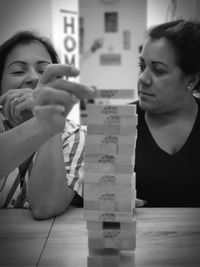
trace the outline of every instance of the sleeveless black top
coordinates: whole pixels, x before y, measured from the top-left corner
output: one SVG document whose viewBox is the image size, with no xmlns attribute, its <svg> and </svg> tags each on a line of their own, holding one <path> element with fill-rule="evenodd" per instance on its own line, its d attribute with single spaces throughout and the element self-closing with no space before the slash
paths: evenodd
<svg viewBox="0 0 200 267">
<path fill-rule="evenodd" d="M 171 155 L 161 149 L 154 140 L 148 128 L 144 118 L 144 111 L 139 106 L 139 102 L 134 102 L 137 106 L 138 120 L 138 124 L 137 129 L 138 131 L 136 147 L 136 158 L 135 162 L 136 182 L 137 197 L 146 200 L 149 207 L 200 207 L 200 155 L 200 106 L 199 101 L 197 101 L 199 108 L 196 120 L 192 130 L 187 140 L 180 150 L 176 154 Z"/>
</svg>

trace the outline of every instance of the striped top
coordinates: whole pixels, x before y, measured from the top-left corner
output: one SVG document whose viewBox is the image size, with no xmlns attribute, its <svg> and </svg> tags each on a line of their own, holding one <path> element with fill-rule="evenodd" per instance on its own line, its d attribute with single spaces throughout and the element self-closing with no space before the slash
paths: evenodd
<svg viewBox="0 0 200 267">
<path fill-rule="evenodd" d="M 69 187 L 73 189 L 80 196 L 82 196 L 83 188 L 82 189 L 83 167 L 83 152 L 85 140 L 86 131 L 83 126 L 79 126 L 72 121 L 66 120 L 65 127 L 62 133 L 63 149 L 64 160 L 66 173 L 66 178 L 68 182 Z M 23 188 L 19 183 L 11 199 L 6 207 L 9 208 L 29 208 L 29 204 L 26 196 L 28 181 L 30 173 L 29 168 L 25 176 L 25 181 L 23 184 Z M 17 168 L 11 172 L 8 176 L 0 180 L 0 208 L 5 207 L 5 202 L 9 192 L 16 180 L 19 173 L 19 169 Z M 1 122 L 0 127 L 0 132 L 5 131 L 5 127 L 3 127 L 5 124 L 5 120 L 0 112 L 1 119 L 0 117 Z M 24 194 L 23 201 L 19 202 L 20 196 Z M 2 124 L 2 118 L 4 119 Z M 34 162 L 34 157 L 32 161 Z"/>
</svg>

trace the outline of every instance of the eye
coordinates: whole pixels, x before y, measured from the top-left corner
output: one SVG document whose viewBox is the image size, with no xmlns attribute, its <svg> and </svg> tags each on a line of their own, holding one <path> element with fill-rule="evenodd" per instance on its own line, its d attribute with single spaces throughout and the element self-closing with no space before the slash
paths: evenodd
<svg viewBox="0 0 200 267">
<path fill-rule="evenodd" d="M 166 74 L 166 70 L 165 67 L 162 66 L 162 64 L 152 62 L 151 67 L 153 73 L 157 76 L 161 76 L 165 74 Z"/>
<path fill-rule="evenodd" d="M 38 66 L 37 70 L 39 74 L 42 74 L 44 71 L 46 67 L 47 66 Z"/>
<path fill-rule="evenodd" d="M 42 74 L 44 71 L 44 69 L 40 69 L 39 71 L 38 69 L 38 73 Z"/>
<path fill-rule="evenodd" d="M 9 68 L 9 72 L 13 75 L 19 76 L 24 74 L 26 72 L 26 68 L 25 67 L 18 64 L 15 64 Z"/>
<path fill-rule="evenodd" d="M 142 72 L 144 71 L 146 66 L 144 62 L 140 61 L 138 63 L 139 71 Z"/>
<path fill-rule="evenodd" d="M 16 75 L 22 75 L 26 72 L 22 70 L 15 70 L 17 71 L 12 71 L 11 74 Z"/>
<path fill-rule="evenodd" d="M 42 63 L 38 64 L 38 65 L 37 69 L 38 73 L 42 74 L 47 66 L 48 65 L 50 64 L 47 63 Z"/>
<path fill-rule="evenodd" d="M 165 71 L 162 69 L 157 67 L 153 67 L 153 71 L 157 76 L 161 76 L 165 74 Z"/>
</svg>

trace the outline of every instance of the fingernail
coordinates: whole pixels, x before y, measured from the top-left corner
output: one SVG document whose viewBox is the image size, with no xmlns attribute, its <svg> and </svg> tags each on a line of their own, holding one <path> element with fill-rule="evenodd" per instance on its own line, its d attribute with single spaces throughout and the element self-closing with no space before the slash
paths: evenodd
<svg viewBox="0 0 200 267">
<path fill-rule="evenodd" d="M 80 70 L 74 67 L 72 67 L 73 72 L 78 75 L 79 73 L 80 75 Z"/>
</svg>

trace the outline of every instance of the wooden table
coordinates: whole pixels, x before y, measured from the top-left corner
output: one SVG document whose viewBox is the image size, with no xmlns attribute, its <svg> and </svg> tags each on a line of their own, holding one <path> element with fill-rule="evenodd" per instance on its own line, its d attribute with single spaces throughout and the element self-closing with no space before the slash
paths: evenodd
<svg viewBox="0 0 200 267">
<path fill-rule="evenodd" d="M 86 224 L 83 215 L 83 209 L 77 208 L 70 208 L 64 214 L 53 219 L 42 221 L 34 221 L 28 210 L 0 210 L 0 266 L 10 266 L 27 267 L 31 266 L 54 267 L 87 267 L 88 245 Z M 172 267 L 176 266 L 187 267 L 200 267 L 200 209 L 196 208 L 138 208 L 136 212 L 137 214 L 137 243 L 135 253 L 131 252 L 123 253 L 121 257 L 122 262 L 121 267 L 140 267 L 144 266 L 153 267 Z"/>
<path fill-rule="evenodd" d="M 37 221 L 33 220 L 29 211 L 24 209 L 0 209 L 0 266 L 4 267 L 7 266 L 18 266 L 20 267 L 24 266 L 28 267 L 36 266 L 39 261 L 41 255 L 44 248 L 53 223 L 53 219 L 45 221 Z"/>
</svg>

